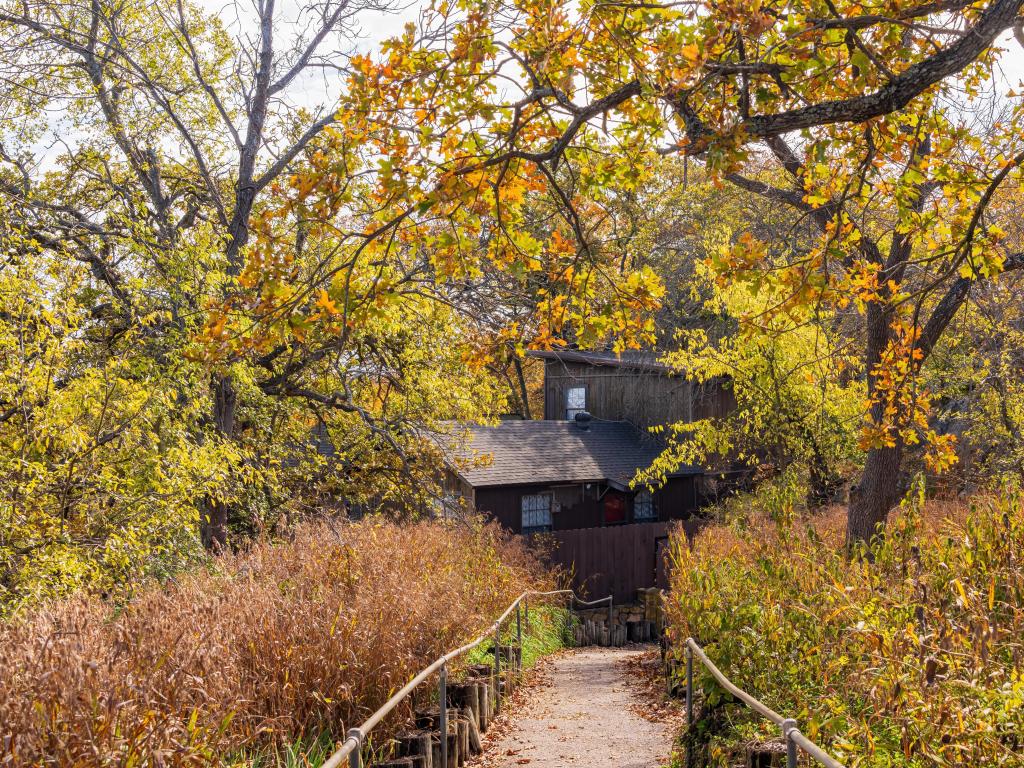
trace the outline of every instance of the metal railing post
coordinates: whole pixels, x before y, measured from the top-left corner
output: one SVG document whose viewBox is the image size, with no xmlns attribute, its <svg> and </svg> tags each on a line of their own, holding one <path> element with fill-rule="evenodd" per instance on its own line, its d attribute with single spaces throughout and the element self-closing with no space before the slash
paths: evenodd
<svg viewBox="0 0 1024 768">
<path fill-rule="evenodd" d="M 693 729 L 693 652 L 687 643 L 686 652 L 686 696 L 687 718 L 686 764 L 687 768 L 692 767 L 692 761 L 691 746 L 694 738 Z"/>
<path fill-rule="evenodd" d="M 440 738 L 441 768 L 447 768 L 448 762 L 448 740 L 447 711 L 447 663 L 440 668 L 439 675 L 439 722 Z"/>
<path fill-rule="evenodd" d="M 521 612 L 520 605 L 517 605 L 516 620 L 517 645 L 518 647 L 518 658 L 516 661 L 516 665 L 517 675 L 521 673 L 522 667 L 522 654 L 523 644 L 522 633 Z"/>
<path fill-rule="evenodd" d="M 495 661 L 494 667 L 495 673 L 495 713 L 500 712 L 501 696 L 501 689 L 500 640 L 500 626 L 495 628 L 494 639 Z"/>
<path fill-rule="evenodd" d="M 693 715 L 693 650 L 687 646 L 686 651 L 686 694 L 687 716 L 687 722 L 688 726 L 692 725 Z"/>
<path fill-rule="evenodd" d="M 797 768 L 797 744 L 791 737 L 791 732 L 798 727 L 794 719 L 788 718 L 783 721 L 781 727 L 783 739 L 786 746 L 787 754 L 787 768 Z"/>
<path fill-rule="evenodd" d="M 363 732 L 358 728 L 352 728 L 347 731 L 347 737 L 356 739 L 356 748 L 349 754 L 349 768 L 361 768 L 361 754 L 363 743 Z"/>
</svg>

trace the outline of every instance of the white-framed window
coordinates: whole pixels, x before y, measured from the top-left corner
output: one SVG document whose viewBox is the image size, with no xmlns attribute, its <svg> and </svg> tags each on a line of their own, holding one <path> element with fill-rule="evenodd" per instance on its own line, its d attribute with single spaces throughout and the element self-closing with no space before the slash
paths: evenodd
<svg viewBox="0 0 1024 768">
<path fill-rule="evenodd" d="M 586 410 L 586 387 L 580 386 L 578 387 L 570 387 L 566 392 L 566 419 L 571 421 L 575 418 L 576 414 Z"/>
<path fill-rule="evenodd" d="M 652 495 L 649 490 L 644 489 L 637 492 L 634 498 L 633 516 L 635 520 L 650 520 L 655 519 L 657 515 Z"/>
<path fill-rule="evenodd" d="M 552 527 L 552 495 L 548 492 L 538 494 L 526 494 L 521 497 L 522 530 L 524 534 L 542 531 L 550 531 Z"/>
</svg>

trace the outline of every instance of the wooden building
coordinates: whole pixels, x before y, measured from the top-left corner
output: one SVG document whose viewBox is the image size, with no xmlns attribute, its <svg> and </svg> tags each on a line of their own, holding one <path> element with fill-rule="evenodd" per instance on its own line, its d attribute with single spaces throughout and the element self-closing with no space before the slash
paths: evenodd
<svg viewBox="0 0 1024 768">
<path fill-rule="evenodd" d="M 647 427 L 725 414 L 734 405 L 727 380 L 697 386 L 648 355 L 563 351 L 531 353 L 545 362 L 545 420 L 502 422 L 495 426 L 466 425 L 467 440 L 446 448 L 449 459 L 449 490 L 476 511 L 493 517 L 512 532 L 549 539 L 552 559 L 574 572 L 577 586 L 598 597 L 612 592 L 617 600 L 633 599 L 637 588 L 664 585 L 663 553 L 671 523 L 689 520 L 705 502 L 706 474 L 700 467 L 678 466 L 660 487 L 652 489 L 633 485 L 638 471 L 648 468 L 664 447 Z"/>
<path fill-rule="evenodd" d="M 598 419 L 627 421 L 642 429 L 653 426 L 692 421 L 724 415 L 734 408 L 735 402 L 727 380 L 719 379 L 705 383 L 692 382 L 659 361 L 654 354 L 642 352 L 625 352 L 621 354 L 566 350 L 562 351 L 533 351 L 530 356 L 544 360 L 544 420 L 568 420 L 581 411 L 586 411 Z"/>
<path fill-rule="evenodd" d="M 461 454 L 461 466 L 456 470 L 458 491 L 477 511 L 491 515 L 511 531 L 525 534 L 633 523 L 684 519 L 699 506 L 694 477 L 701 473 L 690 466 L 677 469 L 663 486 L 653 491 L 629 486 L 638 471 L 647 468 L 660 452 L 660 446 L 627 422 L 597 420 L 581 416 L 571 421 L 507 421 L 494 426 L 469 426 L 468 452 Z"/>
</svg>

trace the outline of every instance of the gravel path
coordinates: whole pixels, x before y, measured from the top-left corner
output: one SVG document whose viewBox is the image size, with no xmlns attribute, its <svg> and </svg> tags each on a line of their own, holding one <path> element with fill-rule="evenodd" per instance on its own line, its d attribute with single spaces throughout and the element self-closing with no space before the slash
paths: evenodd
<svg viewBox="0 0 1024 768">
<path fill-rule="evenodd" d="M 484 753 L 475 764 L 489 768 L 509 768 L 527 765 L 531 768 L 657 768 L 668 763 L 673 734 L 670 725 L 642 717 L 641 683 L 628 673 L 625 663 L 641 655 L 644 651 L 631 649 L 586 648 L 554 658 L 543 665 L 533 685 L 528 686 L 507 723 L 497 728 Z"/>
</svg>

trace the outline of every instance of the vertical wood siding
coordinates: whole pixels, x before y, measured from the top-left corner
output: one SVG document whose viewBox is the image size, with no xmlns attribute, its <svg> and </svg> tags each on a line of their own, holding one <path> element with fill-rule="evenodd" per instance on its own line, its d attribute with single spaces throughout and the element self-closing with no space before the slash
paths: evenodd
<svg viewBox="0 0 1024 768">
<path fill-rule="evenodd" d="M 723 380 L 697 384 L 680 377 L 657 372 L 557 360 L 545 360 L 544 419 L 549 420 L 565 420 L 567 390 L 582 386 L 587 390 L 586 407 L 595 418 L 614 421 L 628 421 L 641 428 L 724 415 L 733 407 L 734 402 L 727 382 Z"/>
<path fill-rule="evenodd" d="M 550 548 L 549 559 L 553 565 L 562 566 L 574 574 L 573 587 L 595 599 L 612 593 L 617 603 L 635 602 L 637 589 L 668 585 L 665 564 L 658 564 L 658 557 L 665 554 L 664 543 L 675 525 L 682 525 L 688 537 L 693 537 L 698 523 L 693 519 L 679 523 L 658 522 L 558 531 L 534 536 L 538 544 Z"/>
<path fill-rule="evenodd" d="M 521 533 L 521 500 L 523 495 L 550 492 L 559 506 L 552 513 L 553 530 L 579 529 L 604 525 L 603 504 L 600 496 L 605 487 L 594 483 L 589 491 L 579 484 L 552 486 L 538 485 L 475 489 L 475 507 L 478 512 L 491 516 L 512 532 Z M 689 518 L 697 509 L 699 501 L 694 477 L 677 477 L 669 479 L 665 485 L 653 493 L 658 520 L 664 522 Z M 633 493 L 629 493 L 627 519 L 632 520 Z M 608 526 L 612 530 L 623 526 Z"/>
</svg>

